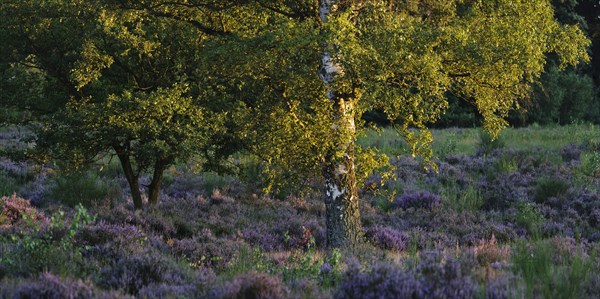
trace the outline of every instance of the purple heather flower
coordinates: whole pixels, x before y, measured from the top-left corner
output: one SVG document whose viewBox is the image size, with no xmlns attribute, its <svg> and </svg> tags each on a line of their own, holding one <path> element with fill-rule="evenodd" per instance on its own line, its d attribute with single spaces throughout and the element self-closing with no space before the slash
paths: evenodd
<svg viewBox="0 0 600 299">
<path fill-rule="evenodd" d="M 329 264 L 325 262 L 325 264 L 324 262 L 320 268 L 320 272 L 326 274 L 331 272 L 332 270 L 331 264 L 330 266 Z"/>
</svg>

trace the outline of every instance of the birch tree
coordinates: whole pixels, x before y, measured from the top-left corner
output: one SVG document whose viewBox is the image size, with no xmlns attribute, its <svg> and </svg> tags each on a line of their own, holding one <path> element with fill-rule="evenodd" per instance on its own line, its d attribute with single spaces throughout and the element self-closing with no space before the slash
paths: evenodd
<svg viewBox="0 0 600 299">
<path fill-rule="evenodd" d="M 362 233 L 357 189 L 370 170 L 367 166 L 377 164 L 373 158 L 374 150 L 359 148 L 354 141 L 362 126 L 360 116 L 366 111 L 377 109 L 384 111 L 390 120 L 398 122 L 414 154 L 429 146 L 432 137 L 426 126 L 436 121 L 447 107 L 446 94 L 451 93 L 474 105 L 483 117 L 484 127 L 494 135 L 508 124 L 504 119 L 511 109 L 518 109 L 520 101 L 530 96 L 532 86 L 543 72 L 546 54 L 555 53 L 559 58 L 562 67 L 588 61 L 586 52 L 589 42 L 576 25 L 561 25 L 555 19 L 552 5 L 548 0 L 518 1 L 501 0 L 495 1 L 457 0 L 453 1 L 348 1 L 323 0 L 307 11 L 313 16 L 290 17 L 293 8 L 287 1 L 275 2 L 276 8 L 267 9 L 274 21 L 245 39 L 223 43 L 218 47 L 227 55 L 213 57 L 213 62 L 239 70 L 228 75 L 245 83 L 238 95 L 242 103 L 240 110 L 251 116 L 245 121 L 251 149 L 270 163 L 305 172 L 320 173 L 323 179 L 323 196 L 325 201 L 328 244 L 335 247 L 360 242 Z"/>
</svg>

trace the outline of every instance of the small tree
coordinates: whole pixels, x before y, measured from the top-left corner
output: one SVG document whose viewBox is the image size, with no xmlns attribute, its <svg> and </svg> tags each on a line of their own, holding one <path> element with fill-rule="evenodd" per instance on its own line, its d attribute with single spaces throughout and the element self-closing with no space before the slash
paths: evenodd
<svg viewBox="0 0 600 299">
<path fill-rule="evenodd" d="M 22 65 L 42 71 L 57 92 L 53 94 L 47 93 L 47 103 L 53 104 L 40 120 L 42 126 L 38 126 L 36 144 L 38 149 L 49 157 L 70 161 L 71 166 L 76 168 L 91 163 L 104 154 L 117 155 L 130 187 L 135 209 L 142 209 L 142 199 L 139 176 L 149 170 L 153 175 L 148 188 L 148 199 L 151 205 L 158 203 L 164 169 L 179 160 L 185 160 L 196 154 L 207 160 L 215 160 L 234 149 L 229 142 L 215 142 L 227 138 L 227 124 L 217 108 L 219 103 L 203 103 L 202 92 L 194 83 L 193 73 L 198 66 L 198 51 L 197 42 L 203 38 L 194 28 L 179 26 L 179 21 L 151 16 L 148 12 L 132 10 L 104 1 L 3 1 L 0 7 L 3 23 L 0 35 L 7 44 L 4 65 L 13 66 Z"/>
</svg>

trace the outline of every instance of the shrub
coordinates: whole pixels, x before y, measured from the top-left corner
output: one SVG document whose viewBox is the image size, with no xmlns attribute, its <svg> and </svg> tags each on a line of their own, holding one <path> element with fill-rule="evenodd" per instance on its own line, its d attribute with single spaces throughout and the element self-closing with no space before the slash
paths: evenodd
<svg viewBox="0 0 600 299">
<path fill-rule="evenodd" d="M 540 78 L 544 88 L 538 88 L 534 94 L 536 99 L 535 103 L 528 114 L 531 122 L 537 122 L 541 124 L 561 124 L 561 125 L 584 121 L 598 121 L 599 112 L 593 79 L 587 75 L 583 75 L 571 70 L 562 70 L 557 66 L 555 62 L 550 62 L 546 70 Z"/>
<path fill-rule="evenodd" d="M 399 268 L 386 264 L 376 264 L 370 272 L 361 272 L 356 266 L 346 272 L 334 296 L 335 299 L 356 298 L 372 299 L 387 298 L 423 298 L 427 295 L 420 280 L 416 278 L 414 274 L 405 272 Z"/>
<path fill-rule="evenodd" d="M 247 299 L 251 298 L 262 299 L 260 298 L 270 299 L 286 298 L 287 290 L 282 284 L 281 279 L 276 276 L 272 276 L 262 273 L 251 272 L 249 273 L 243 274 L 226 283 L 220 288 L 214 289 L 211 295 L 212 298 L 221 298 L 225 299 L 230 298 L 242 298 Z"/>
<path fill-rule="evenodd" d="M 521 274 L 527 288 L 527 297 L 564 298 L 584 298 L 584 285 L 591 272 L 591 264 L 590 257 L 586 257 L 580 254 L 559 254 L 559 260 L 555 262 L 555 256 L 557 253 L 550 242 L 544 241 L 539 241 L 531 244 L 527 244 L 523 242 L 518 243 L 513 254 L 513 264 L 516 272 Z"/>
<path fill-rule="evenodd" d="M 0 285 L 0 297 L 5 298 L 35 298 L 56 299 L 69 298 L 73 299 L 102 298 L 129 298 L 115 292 L 104 292 L 98 289 L 90 283 L 79 280 L 67 279 L 62 279 L 51 273 L 42 273 L 37 279 L 18 282 L 15 286 L 8 281 Z"/>
<path fill-rule="evenodd" d="M 48 224 L 43 226 L 37 224 L 27 217 L 23 218 L 29 226 L 27 230 L 21 229 L 15 234 L 6 239 L 0 239 L 5 244 L 0 249 L 0 262 L 6 272 L 16 276 L 23 276 L 28 277 L 44 271 L 49 271 L 61 275 L 84 272 L 85 265 L 82 254 L 83 248 L 76 243 L 74 238 L 81 226 L 86 225 L 93 221 L 93 217 L 83 208 L 79 208 L 71 221 L 63 220 L 64 212 L 60 211 L 52 216 Z"/>
<path fill-rule="evenodd" d="M 395 206 L 394 202 L 391 199 L 384 196 L 375 196 L 371 201 L 371 206 L 375 207 L 385 213 L 386 213 L 392 210 Z"/>
<path fill-rule="evenodd" d="M 600 151 L 594 151 L 589 153 L 584 153 L 581 157 L 581 164 L 579 170 L 579 172 L 586 176 L 599 177 L 600 175 Z"/>
<path fill-rule="evenodd" d="M 43 213 L 32 207 L 29 200 L 17 197 L 15 193 L 10 197 L 4 196 L 0 199 L 0 225 L 13 225 L 22 219 L 24 215 L 31 221 L 35 222 L 39 224 L 43 223 L 47 223 L 47 219 Z"/>
<path fill-rule="evenodd" d="M 375 226 L 366 230 L 366 236 L 377 246 L 383 249 L 401 251 L 406 249 L 409 243 L 409 238 L 408 234 L 392 228 L 379 226 Z"/>
<path fill-rule="evenodd" d="M 255 228 L 247 228 L 242 231 L 243 238 L 250 244 L 260 246 L 261 249 L 265 251 L 270 251 L 279 250 L 284 247 L 283 237 L 264 230 L 259 230 Z"/>
<path fill-rule="evenodd" d="M 473 281 L 470 275 L 476 262 L 473 256 L 468 255 L 462 259 L 446 256 L 438 252 L 425 252 L 421 254 L 421 262 L 416 266 L 416 271 L 422 278 L 425 298 L 473 298 L 479 287 L 477 283 Z"/>
<path fill-rule="evenodd" d="M 495 138 L 485 130 L 481 130 L 479 136 L 480 140 L 478 146 L 478 155 L 486 155 L 490 154 L 494 151 L 505 147 L 505 141 L 500 135 Z"/>
<path fill-rule="evenodd" d="M 505 209 L 511 207 L 516 202 L 520 200 L 529 198 L 529 194 L 531 191 L 534 178 L 533 174 L 516 172 L 511 174 L 501 174 L 494 178 L 488 177 L 481 181 L 478 187 L 484 200 L 483 208 L 490 210 L 493 209 Z"/>
<path fill-rule="evenodd" d="M 565 146 L 561 149 L 560 154 L 564 162 L 579 161 L 582 151 L 580 147 L 574 144 L 570 144 Z"/>
<path fill-rule="evenodd" d="M 213 173 L 204 173 L 199 175 L 189 174 L 174 177 L 172 183 L 165 187 L 164 191 L 167 196 L 178 199 L 193 199 L 200 195 L 209 196 L 216 190 L 225 190 L 231 187 L 231 186 L 239 183 L 234 177 L 228 176 L 223 176 Z"/>
<path fill-rule="evenodd" d="M 173 285 L 187 285 L 191 280 L 192 275 L 189 269 L 184 269 L 172 259 L 167 256 L 156 253 L 149 250 L 143 253 L 121 256 L 111 261 L 110 264 L 102 268 L 99 273 L 98 284 L 104 288 L 121 289 L 132 295 L 137 295 L 140 290 L 148 285 L 166 283 Z"/>
<path fill-rule="evenodd" d="M 281 226 L 286 230 L 284 231 L 278 229 L 284 237 L 284 242 L 287 248 L 293 249 L 294 248 L 303 248 L 305 249 L 311 246 L 320 246 L 325 243 L 326 235 L 325 229 L 321 226 L 319 222 L 315 220 L 304 221 L 296 219 L 291 220 Z"/>
<path fill-rule="evenodd" d="M 564 179 L 556 177 L 549 177 L 545 178 L 542 178 L 537 181 L 535 189 L 535 201 L 539 203 L 544 203 L 553 197 L 558 198 L 566 194 L 569 189 L 569 183 Z"/>
<path fill-rule="evenodd" d="M 395 200 L 395 205 L 403 209 L 412 208 L 410 207 L 418 208 L 431 209 L 439 205 L 441 201 L 441 199 L 439 195 L 431 193 L 427 191 L 422 191 L 416 192 L 405 193 L 400 197 Z"/>
<path fill-rule="evenodd" d="M 516 224 L 526 229 L 528 233 L 534 237 L 540 237 L 541 227 L 544 221 L 544 218 L 539 209 L 532 204 L 528 202 L 521 202 L 516 205 L 517 211 L 515 220 Z"/>
<path fill-rule="evenodd" d="M 504 275 L 491 279 L 485 282 L 485 286 L 482 297 L 488 299 L 504 299 L 521 298 L 523 297 L 518 295 L 523 293 L 523 291 L 518 285 L 518 281 L 516 277 L 511 273 Z"/>
<path fill-rule="evenodd" d="M 500 262 L 506 262 L 510 255 L 510 249 L 501 247 L 497 242 L 495 235 L 492 235 L 491 239 L 489 240 L 482 239 L 474 248 L 474 254 L 477 261 L 480 265 L 485 266 Z"/>
<path fill-rule="evenodd" d="M 476 212 L 483 206 L 484 202 L 483 198 L 478 190 L 476 190 L 473 186 L 469 185 L 468 187 L 457 190 L 456 194 L 448 195 L 448 206 L 458 212 L 466 212 L 464 211 Z"/>
<path fill-rule="evenodd" d="M 217 238 L 208 230 L 204 230 L 202 235 L 197 237 L 173 241 L 172 250 L 177 255 L 184 256 L 196 267 L 212 267 L 221 268 L 226 266 L 227 264 L 240 249 L 242 245 L 241 241 L 222 238 Z"/>
<path fill-rule="evenodd" d="M 109 243 L 116 246 L 122 246 L 127 243 L 134 242 L 139 242 L 147 237 L 137 226 L 124 224 L 125 225 L 111 224 L 104 221 L 100 221 L 93 225 L 89 225 L 84 227 L 78 231 L 76 237 L 78 241 L 85 245 L 92 246 Z"/>
<path fill-rule="evenodd" d="M 79 204 L 89 207 L 94 203 L 108 198 L 110 196 L 119 196 L 120 190 L 117 186 L 112 186 L 96 177 L 88 172 L 84 173 L 75 173 L 57 177 L 54 180 L 54 184 L 49 191 L 49 196 L 54 199 L 68 206 L 73 207 Z"/>
<path fill-rule="evenodd" d="M 7 196 L 16 192 L 19 190 L 19 185 L 20 185 L 17 180 L 9 175 L 4 171 L 0 171 L 0 196 Z"/>
<path fill-rule="evenodd" d="M 193 298 L 198 295 L 198 291 L 196 286 L 190 284 L 182 285 L 172 285 L 169 283 L 161 283 L 159 284 L 152 284 L 145 286 L 139 291 L 138 298 L 151 299 L 174 298 Z"/>
</svg>

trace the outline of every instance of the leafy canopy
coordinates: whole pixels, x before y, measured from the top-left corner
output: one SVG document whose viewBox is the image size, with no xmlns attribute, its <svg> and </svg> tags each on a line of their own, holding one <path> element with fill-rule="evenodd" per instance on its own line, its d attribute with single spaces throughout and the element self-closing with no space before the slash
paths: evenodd
<svg viewBox="0 0 600 299">
<path fill-rule="evenodd" d="M 207 43 L 205 49 L 209 52 L 206 77 L 209 85 L 223 86 L 219 94 L 238 101 L 237 112 L 242 121 L 246 143 L 255 152 L 273 165 L 281 165 L 289 173 L 319 173 L 330 152 L 335 152 L 334 157 L 346 154 L 339 145 L 348 138 L 342 130 L 330 130 L 336 125 L 332 117 L 334 106 L 327 98 L 327 90 L 318 76 L 323 51 L 330 53 L 344 71 L 330 87 L 345 101 L 351 101 L 356 108 L 355 116 L 374 109 L 383 110 L 390 120 L 397 121 L 414 154 L 431 155 L 430 144 L 433 139 L 426 126 L 438 120 L 448 107 L 447 96 L 451 94 L 472 103 L 483 116 L 485 128 L 495 135 L 508 124 L 504 119 L 511 109 L 519 108 L 521 101 L 531 96 L 531 85 L 537 81 L 544 69 L 547 54 L 554 53 L 559 57 L 561 67 L 589 61 L 586 50 L 590 43 L 577 25 L 564 25 L 555 21 L 552 4 L 546 0 L 519 1 L 509 0 L 484 1 L 468 0 L 426 1 L 339 1 L 334 12 L 325 24 L 318 19 L 318 6 L 307 10 L 308 16 L 291 17 L 278 11 L 294 11 L 293 5 L 284 1 L 275 1 L 272 10 L 250 5 L 243 7 L 252 14 L 270 22 L 255 22 L 252 18 L 240 20 L 237 26 L 230 27 L 235 37 L 220 38 Z M 372 168 L 384 164 L 385 157 L 377 158 L 376 150 L 359 148 L 357 158 L 360 176 L 364 178 Z M 356 119 L 359 128 L 365 125 Z"/>
</svg>

